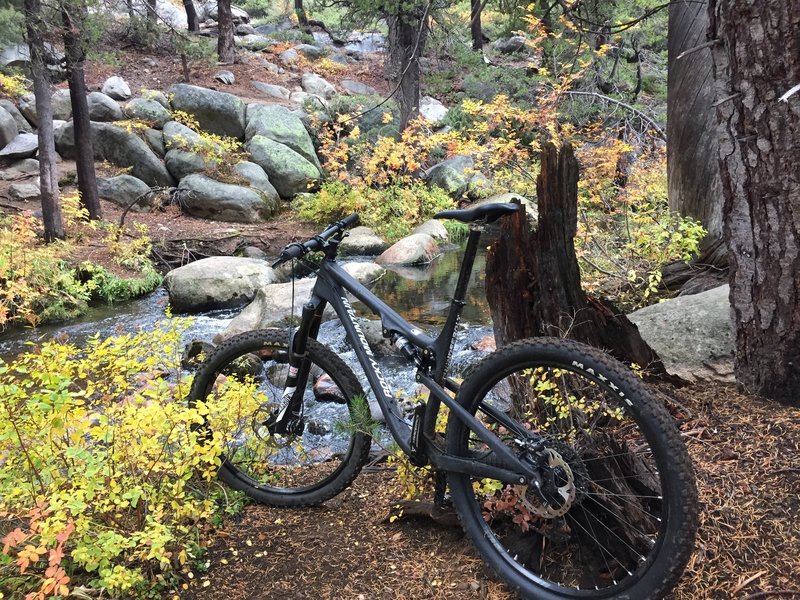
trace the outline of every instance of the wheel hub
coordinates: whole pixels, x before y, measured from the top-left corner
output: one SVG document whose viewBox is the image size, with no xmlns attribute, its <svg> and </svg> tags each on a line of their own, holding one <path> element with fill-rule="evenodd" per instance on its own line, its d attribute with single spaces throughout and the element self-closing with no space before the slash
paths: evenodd
<svg viewBox="0 0 800 600">
<path fill-rule="evenodd" d="M 519 499 L 519 502 L 533 514 L 542 518 L 551 519 L 563 516 L 571 509 L 577 496 L 574 474 L 570 466 L 560 453 L 551 448 L 544 448 L 545 464 L 542 469 L 546 480 L 539 490 L 535 490 L 526 485 L 514 486 Z"/>
<path fill-rule="evenodd" d="M 305 421 L 302 415 L 293 415 L 287 420 L 279 425 L 276 422 L 276 412 L 271 405 L 264 404 L 254 414 L 252 420 L 252 428 L 255 435 L 261 442 L 279 447 L 285 447 L 290 445 L 293 439 L 302 435 L 305 429 Z"/>
</svg>

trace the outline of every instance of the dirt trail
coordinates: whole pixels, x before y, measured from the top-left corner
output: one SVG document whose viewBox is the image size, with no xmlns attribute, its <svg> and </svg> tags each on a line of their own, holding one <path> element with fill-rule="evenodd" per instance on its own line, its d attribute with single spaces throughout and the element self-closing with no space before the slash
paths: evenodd
<svg viewBox="0 0 800 600">
<path fill-rule="evenodd" d="M 289 510 L 250 505 L 241 518 L 210 534 L 212 541 L 207 555 L 208 571 L 194 574 L 177 594 L 189 600 L 324 599 L 465 599 L 504 600 L 512 597 L 481 562 L 458 527 L 446 527 L 424 518 L 402 519 L 389 524 L 387 516 L 397 497 L 388 468 L 376 467 L 361 475 L 350 489 L 317 509 Z M 682 421 L 681 427 L 696 466 L 703 513 L 696 552 L 682 581 L 671 597 L 676 600 L 768 598 L 800 598 L 800 585 L 795 578 L 800 571 L 800 472 L 796 458 L 800 455 L 800 412 L 736 392 L 732 386 L 701 382 L 680 390 L 668 390 L 680 404 L 672 405 L 673 414 Z"/>
</svg>

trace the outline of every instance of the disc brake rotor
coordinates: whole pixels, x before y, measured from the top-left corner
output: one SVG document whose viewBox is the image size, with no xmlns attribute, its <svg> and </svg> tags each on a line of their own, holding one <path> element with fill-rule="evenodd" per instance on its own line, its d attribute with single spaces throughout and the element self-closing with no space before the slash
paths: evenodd
<svg viewBox="0 0 800 600">
<path fill-rule="evenodd" d="M 253 414 L 251 427 L 256 437 L 266 445 L 281 448 L 289 447 L 296 438 L 295 434 L 273 434 L 269 429 L 267 422 L 272 415 L 274 409 L 273 405 L 264 404 Z"/>
<path fill-rule="evenodd" d="M 529 486 L 518 484 L 515 488 L 520 503 L 533 514 L 546 519 L 553 519 L 564 515 L 572 508 L 577 494 L 573 471 L 565 459 L 555 450 L 547 447 L 547 467 L 553 470 L 559 469 L 560 480 L 556 486 L 556 492 L 564 502 L 559 506 L 546 502 L 536 493 L 529 490 Z"/>
</svg>

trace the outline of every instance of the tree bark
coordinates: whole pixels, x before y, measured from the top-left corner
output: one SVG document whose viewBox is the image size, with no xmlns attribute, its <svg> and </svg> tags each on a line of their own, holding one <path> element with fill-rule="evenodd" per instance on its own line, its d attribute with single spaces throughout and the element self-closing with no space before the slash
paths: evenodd
<svg viewBox="0 0 800 600">
<path fill-rule="evenodd" d="M 146 12 L 146 17 L 147 43 L 148 47 L 151 47 L 155 41 L 155 35 L 157 28 L 158 16 L 156 8 L 156 0 L 144 0 Z"/>
<path fill-rule="evenodd" d="M 218 51 L 219 62 L 225 64 L 233 64 L 235 60 L 234 30 L 231 4 L 231 0 L 218 0 Z"/>
<path fill-rule="evenodd" d="M 636 327 L 609 302 L 586 296 L 581 286 L 579 268 L 574 248 L 574 239 L 577 223 L 577 198 L 578 164 L 570 145 L 563 146 L 560 151 L 551 143 L 547 143 L 541 153 L 541 171 L 537 181 L 538 209 L 538 223 L 530 226 L 524 210 L 502 220 L 500 237 L 488 250 L 486 272 L 486 293 L 493 319 L 495 336 L 498 347 L 519 339 L 541 336 L 565 337 L 578 340 L 608 351 L 620 360 L 638 365 L 654 375 L 665 374 L 665 369 L 657 355 L 642 339 Z"/>
<path fill-rule="evenodd" d="M 193 0 L 183 0 L 183 3 L 187 17 L 187 26 L 188 30 L 194 32 L 199 31 L 199 22 L 196 9 L 194 5 Z"/>
<path fill-rule="evenodd" d="M 694 3 L 676 2 L 669 6 L 668 46 L 667 149 L 668 192 L 671 210 L 683 215 L 692 217 L 701 222 L 708 232 L 705 245 L 712 246 L 722 238 L 722 191 L 718 161 L 709 159 L 717 156 L 716 115 L 713 107 L 714 99 L 711 47 L 702 47 L 707 41 L 708 15 L 707 0 Z M 690 51 L 680 58 L 681 54 Z"/>
<path fill-rule="evenodd" d="M 421 72 L 419 59 L 424 49 L 427 38 L 426 12 L 422 6 L 416 6 L 412 11 L 387 16 L 389 49 L 386 69 L 387 77 L 397 88 L 396 97 L 400 110 L 400 120 L 399 127 L 401 131 L 405 129 L 409 122 L 419 114 Z"/>
<path fill-rule="evenodd" d="M 76 150 L 76 168 L 81 202 L 88 212 L 91 220 L 103 218 L 100 204 L 95 171 L 93 146 L 84 72 L 85 44 L 82 35 L 86 15 L 85 4 L 74 3 L 70 5 L 62 4 L 61 8 L 64 31 L 64 43 L 72 111 Z"/>
<path fill-rule="evenodd" d="M 39 149 L 38 151 L 42 212 L 44 228 L 44 238 L 46 242 L 65 238 L 65 233 L 59 200 L 58 175 L 54 142 L 53 122 L 50 91 L 48 83 L 41 17 L 41 0 L 25 0 L 24 5 L 27 38 L 31 60 L 31 71 L 33 82 L 36 108 L 39 121 L 37 131 Z"/>
<path fill-rule="evenodd" d="M 481 16 L 483 5 L 482 0 L 471 0 L 471 14 L 470 27 L 472 42 L 472 49 L 478 51 L 482 50 L 483 44 L 483 37 L 481 21 Z"/>
<path fill-rule="evenodd" d="M 309 23 L 303 4 L 303 0 L 294 0 L 294 10 L 300 27 L 308 27 Z"/>
<path fill-rule="evenodd" d="M 720 41 L 713 49 L 719 143 L 719 161 L 724 198 L 723 231 L 727 245 L 731 287 L 730 296 L 736 335 L 735 375 L 741 387 L 787 404 L 800 405 L 800 153 L 796 147 L 800 134 L 800 96 L 796 95 L 783 102 L 778 98 L 800 81 L 800 0 L 709 0 L 710 37 Z"/>
</svg>

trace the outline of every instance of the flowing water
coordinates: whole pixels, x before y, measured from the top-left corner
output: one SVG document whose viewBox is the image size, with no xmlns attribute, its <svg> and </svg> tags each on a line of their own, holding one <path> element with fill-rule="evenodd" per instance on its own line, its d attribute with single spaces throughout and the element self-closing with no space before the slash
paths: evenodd
<svg viewBox="0 0 800 600">
<path fill-rule="evenodd" d="M 0 337 L 0 358 L 7 360 L 43 341 L 55 338 L 66 339 L 78 345 L 94 335 L 104 337 L 151 328 L 164 318 L 168 300 L 166 292 L 161 288 L 149 296 L 128 302 L 92 307 L 83 317 L 64 323 L 44 325 L 34 329 L 21 327 L 7 329 Z M 455 247 L 450 249 L 425 268 L 398 268 L 394 271 L 389 270 L 370 289 L 407 319 L 433 335 L 444 322 L 449 306 L 450 296 L 455 288 L 462 253 L 460 248 Z M 476 260 L 453 356 L 453 363 L 457 363 L 472 343 L 490 333 L 490 318 L 483 291 L 483 274 L 485 261 L 482 251 Z M 210 341 L 215 334 L 223 330 L 239 310 L 231 309 L 193 315 L 191 325 L 186 333 L 186 341 L 197 339 Z M 343 334 L 333 321 L 322 328 L 322 340 L 333 344 L 337 352 L 345 352 Z M 353 304 L 358 311 L 360 302 Z"/>
</svg>

